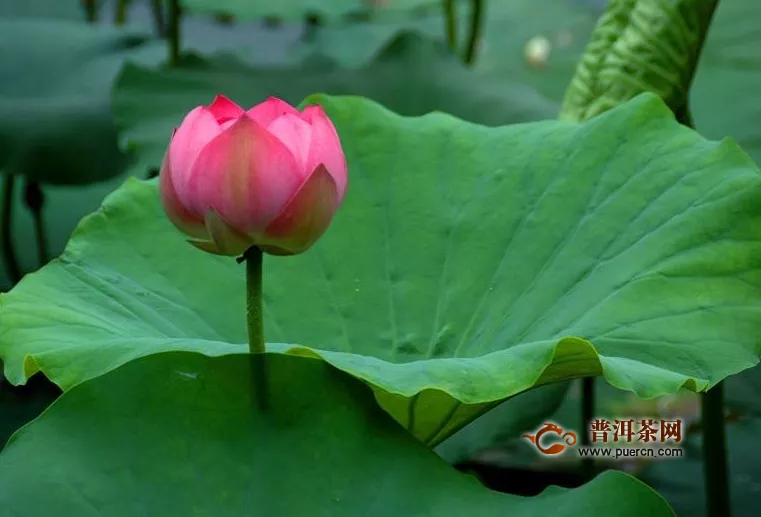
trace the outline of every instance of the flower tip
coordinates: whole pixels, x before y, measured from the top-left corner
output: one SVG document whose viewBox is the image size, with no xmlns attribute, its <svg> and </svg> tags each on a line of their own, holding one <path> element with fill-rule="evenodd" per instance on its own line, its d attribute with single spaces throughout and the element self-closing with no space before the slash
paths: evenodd
<svg viewBox="0 0 761 517">
<path fill-rule="evenodd" d="M 205 106 L 204 109 L 205 110 L 213 115 L 219 124 L 225 123 L 230 120 L 238 118 L 241 114 L 246 112 L 240 106 L 222 94 L 216 94 L 215 98 L 209 106 Z"/>
<path fill-rule="evenodd" d="M 227 104 L 237 106 L 237 104 L 228 97 L 222 94 L 216 94 L 211 104 L 208 105 L 207 108 L 210 108 L 215 105 L 223 104 Z"/>
</svg>

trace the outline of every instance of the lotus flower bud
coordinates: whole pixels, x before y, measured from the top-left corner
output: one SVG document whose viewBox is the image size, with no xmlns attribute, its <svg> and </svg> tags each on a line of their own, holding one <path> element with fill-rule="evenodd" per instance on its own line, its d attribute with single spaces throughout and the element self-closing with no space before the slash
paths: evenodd
<svg viewBox="0 0 761 517">
<path fill-rule="evenodd" d="M 174 132 L 160 172 L 160 192 L 165 211 L 173 224 L 188 236 L 191 243 L 202 250 L 221 255 L 239 255 L 254 245 L 271 254 L 288 255 L 304 252 L 326 231 L 344 196 L 347 182 L 346 162 L 339 138 L 332 123 L 320 106 L 309 106 L 301 112 L 282 100 L 272 98 L 246 111 L 224 96 L 217 96 L 210 106 L 199 106 L 192 110 Z"/>
</svg>

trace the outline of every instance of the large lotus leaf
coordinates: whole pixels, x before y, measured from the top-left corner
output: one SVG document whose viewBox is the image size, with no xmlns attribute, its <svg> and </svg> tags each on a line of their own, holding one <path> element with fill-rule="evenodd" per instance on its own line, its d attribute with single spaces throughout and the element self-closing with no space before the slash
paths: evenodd
<svg viewBox="0 0 761 517">
<path fill-rule="evenodd" d="M 0 506 L 13 516 L 70 515 L 132 516 L 137 514 L 179 516 L 255 515 L 300 516 L 484 516 L 532 516 L 550 514 L 564 517 L 600 514 L 615 516 L 673 516 L 673 512 L 658 494 L 626 474 L 608 473 L 573 491 L 554 487 L 531 499 L 489 491 L 469 476 L 457 472 L 415 440 L 378 408 L 368 387 L 316 360 L 276 355 L 268 356 L 267 410 L 258 409 L 257 384 L 251 380 L 249 362 L 241 355 L 213 359 L 195 354 L 173 353 L 147 357 L 70 390 L 37 420 L 17 433 L 0 456 Z"/>
<path fill-rule="evenodd" d="M 117 81 L 114 97 L 114 108 L 123 137 L 130 147 L 139 151 L 142 167 L 160 165 L 168 136 L 184 114 L 199 104 L 207 104 L 216 93 L 225 93 L 246 106 L 261 102 L 272 94 L 295 104 L 313 92 L 360 95 L 373 99 L 403 115 L 420 115 L 437 110 L 446 111 L 467 120 L 492 125 L 529 121 L 552 116 L 557 108 L 525 85 L 474 74 L 468 71 L 440 45 L 412 34 L 402 34 L 389 45 L 374 62 L 360 70 L 342 70 L 332 63 L 320 62 L 298 70 L 253 69 L 230 57 L 222 57 L 208 61 L 192 60 L 182 69 L 160 71 L 128 66 Z"/>
<path fill-rule="evenodd" d="M 146 64 L 160 62 L 167 55 L 163 44 L 151 43 L 147 36 L 112 28 L 96 28 L 83 23 L 51 20 L 0 20 L 0 48 L 8 49 L 0 54 L 0 171 L 24 175 L 38 181 L 59 184 L 79 184 L 97 181 L 118 175 L 124 169 L 125 157 L 119 150 L 110 104 L 110 97 L 113 80 L 127 58 Z"/>
<path fill-rule="evenodd" d="M 678 124 L 660 99 L 645 95 L 585 124 L 552 121 L 490 129 L 441 114 L 405 119 L 361 98 L 321 98 L 342 135 L 351 176 L 347 199 L 328 233 L 311 251 L 297 257 L 265 259 L 266 334 L 272 350 L 317 356 L 373 385 L 382 405 L 415 435 L 434 445 L 497 402 L 539 384 L 600 373 L 613 385 L 650 398 L 685 387 L 702 391 L 728 375 L 757 364 L 761 287 L 755 265 L 761 257 L 761 176 L 756 166 L 732 142 L 712 143 Z M 167 220 L 160 206 L 155 182 L 131 181 L 108 198 L 101 210 L 82 221 L 62 257 L 26 279 L 2 298 L 0 348 L 8 379 L 17 384 L 39 369 L 64 389 L 145 354 L 178 349 L 216 355 L 245 350 L 243 269 L 233 260 L 209 255 L 192 248 Z"/>
<path fill-rule="evenodd" d="M 347 15 L 361 13 L 380 14 L 403 11 L 437 9 L 440 4 L 440 0 L 281 0 L 277 2 L 263 2 L 247 0 L 181 0 L 181 3 L 188 11 L 207 14 L 222 13 L 234 16 L 237 20 L 249 20 L 267 17 L 274 17 L 298 20 L 302 20 L 308 15 L 318 15 L 329 20 L 341 19 Z"/>
</svg>

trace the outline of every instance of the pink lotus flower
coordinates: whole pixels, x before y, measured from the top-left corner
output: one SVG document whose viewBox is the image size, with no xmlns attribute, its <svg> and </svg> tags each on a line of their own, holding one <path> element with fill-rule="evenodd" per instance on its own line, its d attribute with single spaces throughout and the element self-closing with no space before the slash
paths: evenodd
<svg viewBox="0 0 761 517">
<path fill-rule="evenodd" d="M 218 95 L 210 106 L 200 106 L 192 110 L 175 131 L 165 156 L 160 175 L 161 198 L 169 219 L 190 238 L 192 244 L 208 252 L 224 255 L 239 255 L 253 245 L 271 254 L 286 255 L 301 253 L 310 247 L 327 229 L 344 196 L 347 182 L 346 162 L 335 127 L 320 106 L 310 106 L 300 112 L 282 100 L 272 98 L 246 111 L 225 97 Z"/>
</svg>

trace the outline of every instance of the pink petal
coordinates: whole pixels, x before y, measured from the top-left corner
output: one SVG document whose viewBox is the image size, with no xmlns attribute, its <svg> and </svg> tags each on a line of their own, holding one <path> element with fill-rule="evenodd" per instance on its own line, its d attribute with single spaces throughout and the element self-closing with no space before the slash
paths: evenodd
<svg viewBox="0 0 761 517">
<path fill-rule="evenodd" d="M 336 185 L 332 176 L 324 166 L 319 166 L 275 220 L 269 225 L 260 241 L 260 247 L 266 252 L 276 255 L 287 255 L 300 253 L 311 247 L 328 228 L 334 215 L 340 204 Z"/>
<path fill-rule="evenodd" d="M 261 233 L 298 189 L 303 182 L 296 160 L 285 145 L 245 114 L 207 145 L 199 155 L 193 167 L 187 191 L 188 205 L 194 213 L 205 214 L 212 208 L 228 224 L 240 233 L 251 236 Z"/>
<path fill-rule="evenodd" d="M 290 149 L 303 172 L 304 178 L 307 173 L 306 166 L 309 150 L 312 130 L 309 124 L 303 120 L 299 116 L 287 114 L 274 120 L 267 128 L 270 133 L 274 135 Z"/>
<path fill-rule="evenodd" d="M 289 104 L 275 97 L 270 97 L 265 101 L 247 110 L 247 114 L 262 127 L 267 127 L 277 118 L 284 115 L 292 115 L 299 116 L 299 112 Z"/>
<path fill-rule="evenodd" d="M 208 109 L 220 125 L 230 120 L 237 118 L 244 113 L 244 110 L 239 106 L 228 98 L 222 95 L 217 95 L 212 103 L 208 108 Z"/>
<path fill-rule="evenodd" d="M 215 137 L 220 134 L 221 130 L 215 118 L 207 108 L 201 106 L 194 109 L 187 115 L 180 126 L 176 131 L 171 141 L 169 151 L 172 167 L 172 179 L 177 193 L 180 199 L 187 204 L 186 192 L 192 166 L 202 149 Z"/>
<path fill-rule="evenodd" d="M 347 183 L 347 167 L 345 157 L 338 134 L 333 124 L 321 106 L 307 106 L 302 114 L 302 118 L 312 125 L 311 143 L 306 164 L 306 171 L 311 172 L 321 164 L 325 166 L 335 181 L 338 191 L 339 201 L 343 199 Z"/>
<path fill-rule="evenodd" d="M 178 196 L 173 184 L 172 173 L 169 156 L 169 152 L 167 152 L 164 158 L 159 178 L 160 195 L 164 209 L 170 221 L 180 230 L 188 236 L 198 239 L 208 239 L 209 235 L 205 227 L 203 220 L 191 214 L 183 205 Z"/>
</svg>

